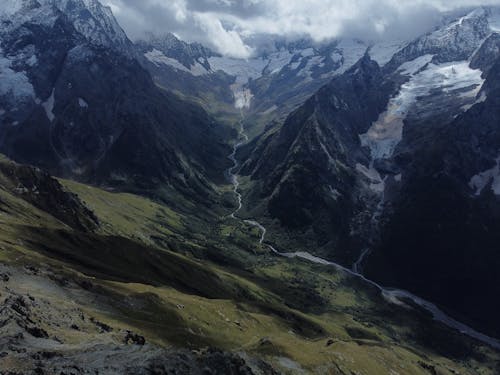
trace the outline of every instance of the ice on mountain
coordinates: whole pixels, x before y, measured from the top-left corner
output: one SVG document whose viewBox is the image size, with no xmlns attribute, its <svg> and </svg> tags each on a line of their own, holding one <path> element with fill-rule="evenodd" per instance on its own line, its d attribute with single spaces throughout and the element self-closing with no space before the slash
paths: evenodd
<svg viewBox="0 0 500 375">
<path fill-rule="evenodd" d="M 0 11 L 0 20 L 8 20 L 8 22 L 4 22 L 2 31 L 6 33 L 17 28 L 21 25 L 28 22 L 49 27 L 53 26 L 58 17 L 58 15 L 51 6 L 43 6 L 35 8 L 23 8 L 25 2 L 21 0 L 1 0 L 11 4 L 11 7 L 2 5 Z"/>
<path fill-rule="evenodd" d="M 403 75 L 413 75 L 415 74 L 429 63 L 431 62 L 434 55 L 426 54 L 415 59 L 404 63 L 398 68 L 398 72 L 399 72 Z"/>
<path fill-rule="evenodd" d="M 35 66 L 36 64 L 37 66 L 38 60 L 35 54 L 33 54 L 30 58 L 26 60 L 26 63 L 31 67 Z"/>
<path fill-rule="evenodd" d="M 209 73 L 205 67 L 198 62 L 195 62 L 195 64 L 191 66 L 189 70 L 192 75 L 196 76 L 200 76 L 205 75 Z"/>
<path fill-rule="evenodd" d="M 373 166 L 367 167 L 357 162 L 356 166 L 356 170 L 366 177 L 370 182 L 369 186 L 372 191 L 378 194 L 385 192 L 385 181 L 377 170 Z"/>
<path fill-rule="evenodd" d="M 500 195 L 500 156 L 495 161 L 496 165 L 492 168 L 476 175 L 472 177 L 469 183 L 470 187 L 475 190 L 475 195 L 478 196 L 481 194 L 485 187 L 491 184 L 491 188 L 495 195 Z"/>
<path fill-rule="evenodd" d="M 493 7 L 489 9 L 488 16 L 488 21 L 490 28 L 493 32 L 500 32 L 500 7 Z"/>
<path fill-rule="evenodd" d="M 310 57 L 315 55 L 315 52 L 313 48 L 308 48 L 301 51 L 300 50 L 300 55 L 303 57 Z"/>
<path fill-rule="evenodd" d="M 244 89 L 235 85 L 233 87 L 233 92 L 235 101 L 234 106 L 235 104 L 235 108 L 239 109 L 250 108 L 251 102 L 253 95 L 250 89 Z"/>
<path fill-rule="evenodd" d="M 172 67 L 178 70 L 189 73 L 195 76 L 200 76 L 205 75 L 209 73 L 204 66 L 203 66 L 198 62 L 191 66 L 191 69 L 189 69 L 174 58 L 168 57 L 161 51 L 154 49 L 144 54 L 144 55 L 148 60 L 157 66 L 164 64 Z"/>
<path fill-rule="evenodd" d="M 416 68 L 429 59 L 429 55 L 418 63 L 411 64 L 411 69 L 418 72 L 414 74 L 408 82 L 402 85 L 398 94 L 389 101 L 388 108 L 370 128 L 367 133 L 360 135 L 361 144 L 370 148 L 372 159 L 386 159 L 392 156 L 396 147 L 402 139 L 404 123 L 408 113 L 419 98 L 440 92 L 448 94 L 455 93 L 463 98 L 469 98 L 474 101 L 484 82 L 481 70 L 470 69 L 468 61 L 454 62 L 437 65 L 429 63 L 426 69 L 419 72 Z M 410 72 L 410 67 L 406 66 L 403 71 Z"/>
<path fill-rule="evenodd" d="M 144 55 L 148 60 L 157 66 L 161 65 L 162 64 L 171 66 L 178 70 L 184 71 L 186 72 L 190 72 L 190 70 L 188 69 L 177 60 L 166 56 L 164 53 L 156 49 L 153 49 L 153 50 L 146 53 Z"/>
<path fill-rule="evenodd" d="M 268 64 L 268 60 L 261 58 L 255 58 L 247 60 L 225 57 L 210 57 L 208 60 L 211 67 L 212 71 L 222 71 L 232 76 L 236 76 L 236 84 L 246 84 L 251 79 L 255 79 L 261 77 L 265 68 Z"/>
<path fill-rule="evenodd" d="M 293 56 L 288 50 L 283 50 L 276 52 L 269 55 L 267 69 L 271 74 L 275 74 L 280 72 L 291 60 Z"/>
<path fill-rule="evenodd" d="M 341 74 L 345 72 L 360 60 L 365 54 L 368 48 L 367 44 L 361 41 L 353 39 L 343 39 L 336 45 L 337 53 L 341 54 L 343 59 L 343 65 L 336 72 L 336 74 Z"/>
<path fill-rule="evenodd" d="M 34 99 L 35 95 L 34 89 L 27 76 L 25 71 L 13 71 L 12 65 L 13 61 L 4 55 L 2 50 L 0 48 L 0 96 L 5 97 L 8 103 L 12 100 Z"/>
<path fill-rule="evenodd" d="M 442 62 L 449 61 L 459 58 L 464 59 L 470 57 L 477 48 L 490 33 L 490 27 L 488 23 L 487 14 L 485 10 L 481 8 L 469 13 L 465 16 L 420 38 L 412 45 L 412 49 L 418 51 L 419 49 L 423 53 L 433 51 L 442 51 L 439 55 Z"/>
<path fill-rule="evenodd" d="M 404 47 L 406 43 L 402 41 L 389 41 L 377 43 L 371 46 L 369 52 L 371 59 L 377 62 L 379 66 L 383 66 L 389 62 L 396 53 Z"/>
<path fill-rule="evenodd" d="M 342 54 L 337 51 L 334 51 L 330 56 L 333 62 L 335 63 L 339 63 L 341 62 L 343 58 Z"/>
<path fill-rule="evenodd" d="M 92 62 L 94 56 L 94 52 L 89 48 L 85 45 L 78 45 L 70 50 L 68 53 L 68 60 L 72 63 L 78 63 L 85 62 L 89 64 Z"/>
<path fill-rule="evenodd" d="M 292 63 L 290 64 L 289 65 L 290 70 L 297 70 L 300 66 L 302 64 L 303 60 L 300 54 L 296 55 L 295 56 Z"/>
<path fill-rule="evenodd" d="M 82 98 L 78 98 L 78 102 L 80 107 L 83 108 L 88 108 L 88 103 Z"/>
<path fill-rule="evenodd" d="M 298 75 L 307 78 L 307 79 L 311 79 L 313 70 L 315 67 L 320 67 L 321 63 L 322 65 L 325 58 L 325 57 L 320 55 L 316 55 L 309 58 L 304 68 L 299 71 Z"/>
<path fill-rule="evenodd" d="M 98 0 L 59 0 L 54 2 L 54 5 L 67 14 L 73 22 L 76 29 L 90 41 L 97 44 L 115 48 L 127 43 L 128 39 L 125 33 L 116 20 L 110 8 L 102 5 Z M 91 17 L 82 16 L 87 12 Z M 45 2 L 54 0 L 42 0 Z"/>
<path fill-rule="evenodd" d="M 0 6 L 0 19 L 8 18 L 17 12 L 22 8 L 23 4 L 23 0 L 2 0 L 2 6 Z"/>
<path fill-rule="evenodd" d="M 42 107 L 43 107 L 50 122 L 52 122 L 55 118 L 53 111 L 55 103 L 55 96 L 54 98 L 55 89 L 53 89 L 50 97 L 43 103 L 42 102 Z"/>
</svg>

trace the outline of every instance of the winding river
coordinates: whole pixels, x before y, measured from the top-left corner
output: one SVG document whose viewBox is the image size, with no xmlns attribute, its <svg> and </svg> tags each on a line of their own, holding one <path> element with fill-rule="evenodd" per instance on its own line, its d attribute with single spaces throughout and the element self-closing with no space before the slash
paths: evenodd
<svg viewBox="0 0 500 375">
<path fill-rule="evenodd" d="M 468 336 L 489 345 L 494 348 L 500 350 L 500 340 L 493 338 L 481 333 L 449 316 L 434 304 L 419 297 L 407 291 L 391 288 L 386 288 L 375 282 L 366 278 L 360 271 L 363 260 L 369 252 L 367 249 L 356 263 L 352 270 L 330 261 L 315 256 L 307 252 L 280 252 L 270 244 L 266 242 L 267 229 L 261 224 L 254 220 L 246 220 L 236 216 L 243 206 L 243 199 L 239 187 L 240 185 L 237 174 L 240 164 L 236 157 L 237 151 L 248 141 L 248 137 L 245 131 L 243 114 L 239 124 L 239 135 L 238 140 L 233 147 L 233 152 L 227 157 L 233 162 L 233 166 L 228 169 L 227 173 L 232 184 L 234 193 L 237 199 L 238 205 L 236 210 L 228 216 L 233 219 L 241 220 L 247 224 L 255 227 L 259 229 L 261 233 L 259 243 L 267 247 L 270 251 L 279 256 L 287 258 L 299 258 L 314 263 L 334 267 L 337 271 L 344 272 L 352 276 L 360 279 L 379 290 L 384 298 L 390 303 L 405 306 L 409 306 L 403 301 L 408 300 L 427 311 L 432 315 L 434 320 L 439 322 Z"/>
</svg>

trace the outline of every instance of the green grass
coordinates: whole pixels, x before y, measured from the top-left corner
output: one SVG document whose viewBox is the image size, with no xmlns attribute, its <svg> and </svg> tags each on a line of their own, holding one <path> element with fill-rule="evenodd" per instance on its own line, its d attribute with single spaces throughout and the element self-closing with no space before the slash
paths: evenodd
<svg viewBox="0 0 500 375">
<path fill-rule="evenodd" d="M 314 373 L 322 371 L 343 374 L 430 374 L 421 364 L 434 366 L 437 374 L 452 374 L 451 369 L 461 374 L 496 374 L 500 356 L 489 349 L 474 344 L 458 334 L 447 331 L 424 315 L 386 303 L 376 289 L 331 268 L 302 261 L 278 258 L 257 243 L 260 235 L 256 228 L 223 216 L 211 221 L 181 213 L 149 199 L 129 194 L 111 192 L 61 179 L 64 188 L 76 194 L 97 216 L 101 225 L 96 231 L 76 231 L 11 193 L 4 177 L 0 175 L 0 261 L 14 266 L 33 265 L 49 268 L 62 277 L 78 281 L 87 280 L 96 286 L 91 290 L 99 304 L 89 303 L 81 307 L 100 320 L 115 327 L 130 328 L 146 336 L 149 342 L 195 348 L 214 346 L 227 350 L 244 351 L 261 356 L 285 371 L 294 362 L 304 370 Z M 423 335 L 431 335 L 431 343 Z"/>
</svg>

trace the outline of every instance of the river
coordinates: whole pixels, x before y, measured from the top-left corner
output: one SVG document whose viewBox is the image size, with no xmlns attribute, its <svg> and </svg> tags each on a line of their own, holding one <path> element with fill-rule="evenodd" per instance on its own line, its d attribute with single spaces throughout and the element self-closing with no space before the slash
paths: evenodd
<svg viewBox="0 0 500 375">
<path fill-rule="evenodd" d="M 272 252 L 280 257 L 289 258 L 299 258 L 310 262 L 327 266 L 334 267 L 337 271 L 344 272 L 352 276 L 360 279 L 379 290 L 386 301 L 394 304 L 408 306 L 403 300 L 411 300 L 414 304 L 419 306 L 430 313 L 435 321 L 437 321 L 468 336 L 491 346 L 496 349 L 500 349 L 500 340 L 488 336 L 475 330 L 467 325 L 456 320 L 448 315 L 431 302 L 425 300 L 405 290 L 384 287 L 377 283 L 366 278 L 360 271 L 363 260 L 369 252 L 367 249 L 361 256 L 359 261 L 355 265 L 352 270 L 338 264 L 315 256 L 307 252 L 280 252 L 270 244 L 266 242 L 267 229 L 261 224 L 254 220 L 238 218 L 237 214 L 243 208 L 243 198 L 238 186 L 240 186 L 237 173 L 240 165 L 236 157 L 238 149 L 248 142 L 248 137 L 245 131 L 243 114 L 239 124 L 239 136 L 237 141 L 233 147 L 233 152 L 227 157 L 233 162 L 233 166 L 228 169 L 227 173 L 232 184 L 234 193 L 237 198 L 238 205 L 236 210 L 228 216 L 234 219 L 242 221 L 259 229 L 261 233 L 259 243 L 267 247 Z"/>
</svg>

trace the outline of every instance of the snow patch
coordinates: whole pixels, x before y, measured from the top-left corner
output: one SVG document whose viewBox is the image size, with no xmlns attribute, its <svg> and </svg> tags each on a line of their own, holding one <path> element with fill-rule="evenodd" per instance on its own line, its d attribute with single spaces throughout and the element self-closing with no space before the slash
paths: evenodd
<svg viewBox="0 0 500 375">
<path fill-rule="evenodd" d="M 285 66 L 289 64 L 293 56 L 288 50 L 282 50 L 269 55 L 268 60 L 267 70 L 270 71 L 271 74 L 275 74 L 280 72 Z"/>
<path fill-rule="evenodd" d="M 309 58 L 305 67 L 300 71 L 298 75 L 304 77 L 308 78 L 312 78 L 312 73 L 314 68 L 317 67 L 321 67 L 324 61 L 324 56 L 316 55 L 318 56 L 313 56 Z"/>
<path fill-rule="evenodd" d="M 343 57 L 344 56 L 340 53 L 336 51 L 335 50 L 330 56 L 333 62 L 336 63 L 340 63 L 342 61 Z"/>
<path fill-rule="evenodd" d="M 462 111 L 465 112 L 467 111 L 475 105 L 483 102 L 486 101 L 487 97 L 486 93 L 483 91 L 481 94 L 473 103 L 462 106 Z"/>
<path fill-rule="evenodd" d="M 370 148 L 372 159 L 386 159 L 391 157 L 397 145 L 402 140 L 404 121 L 409 111 L 419 98 L 427 96 L 438 91 L 449 94 L 455 92 L 463 98 L 468 97 L 475 99 L 484 82 L 481 71 L 470 69 L 468 61 L 461 61 L 437 65 L 429 63 L 426 69 L 413 75 L 407 83 L 403 84 L 398 94 L 389 101 L 388 108 L 370 128 L 367 133 L 360 135 L 361 144 Z M 423 64 L 430 57 L 428 56 L 417 63 L 414 60 L 411 66 L 403 64 L 405 72 L 418 71 L 417 67 Z"/>
<path fill-rule="evenodd" d="M 0 19 L 8 18 L 17 12 L 21 9 L 23 4 L 23 0 L 2 0 L 2 4 L 0 7 Z"/>
<path fill-rule="evenodd" d="M 234 104 L 236 109 L 249 109 L 251 104 L 251 101 L 253 97 L 253 95 L 250 89 L 244 89 L 236 87 L 233 87 L 233 91 L 235 102 Z"/>
<path fill-rule="evenodd" d="M 42 102 L 42 107 L 43 107 L 50 122 L 52 122 L 55 118 L 55 116 L 53 112 L 55 101 L 54 92 L 55 94 L 55 89 L 53 89 L 50 97 L 43 103 Z"/>
<path fill-rule="evenodd" d="M 413 75 L 415 74 L 429 63 L 431 62 L 434 55 L 428 54 L 419 57 L 411 61 L 406 62 L 401 65 L 398 69 L 398 73 L 399 72 L 403 75 Z"/>
<path fill-rule="evenodd" d="M 488 21 L 490 28 L 493 32 L 500 32 L 500 8 L 492 8 L 488 17 Z"/>
<path fill-rule="evenodd" d="M 331 197 L 336 201 L 343 195 L 338 191 L 338 190 L 334 188 L 330 185 L 328 185 L 329 192 Z"/>
<path fill-rule="evenodd" d="M 35 54 L 33 54 L 30 58 L 26 60 L 27 65 L 29 65 L 31 67 L 35 66 L 36 64 L 37 66 L 38 60 Z"/>
<path fill-rule="evenodd" d="M 387 64 L 397 52 L 403 48 L 407 44 L 402 41 L 389 41 L 387 42 L 383 42 L 377 43 L 370 47 L 369 54 L 372 59 L 378 63 L 381 67 Z"/>
<path fill-rule="evenodd" d="M 213 71 L 222 71 L 232 76 L 236 77 L 236 84 L 243 85 L 248 83 L 249 79 L 253 79 L 261 77 L 265 68 L 268 64 L 267 60 L 261 59 L 263 58 L 246 60 L 224 57 L 210 57 L 208 60 Z"/>
<path fill-rule="evenodd" d="M 311 57 L 315 55 L 315 52 L 313 48 L 309 48 L 302 50 L 300 53 L 302 57 Z"/>
<path fill-rule="evenodd" d="M 475 195 L 478 196 L 481 194 L 485 187 L 491 184 L 491 188 L 495 195 L 500 195 L 500 155 L 496 160 L 495 158 L 496 165 L 492 168 L 476 175 L 472 177 L 469 183 L 470 187 L 475 190 Z"/>
<path fill-rule="evenodd" d="M 33 87 L 24 71 L 17 71 L 13 70 L 12 65 L 13 61 L 7 57 L 5 57 L 1 48 L 0 49 L 0 96 L 6 96 L 8 101 L 13 100 L 27 98 L 35 98 L 35 93 Z"/>
<path fill-rule="evenodd" d="M 337 52 L 341 54 L 343 61 L 343 65 L 334 73 L 338 74 L 342 74 L 345 72 L 360 60 L 365 54 L 368 48 L 368 45 L 361 41 L 352 39 L 342 39 L 338 44 L 336 48 Z"/>
<path fill-rule="evenodd" d="M 153 50 L 144 54 L 144 55 L 149 61 L 157 66 L 163 65 L 167 65 L 172 67 L 178 70 L 189 73 L 195 76 L 201 76 L 209 73 L 198 61 L 189 69 L 177 60 L 173 58 L 168 57 L 162 52 L 154 48 Z"/>
<path fill-rule="evenodd" d="M 78 102 L 80 107 L 83 108 L 88 108 L 88 104 L 84 99 L 80 98 L 78 98 Z"/>
<path fill-rule="evenodd" d="M 376 193 L 383 193 L 385 190 L 385 179 L 383 179 L 378 171 L 371 164 L 369 168 L 357 162 L 356 166 L 356 170 L 365 176 L 370 182 L 370 189 Z"/>
<path fill-rule="evenodd" d="M 186 72 L 190 72 L 187 68 L 176 60 L 172 58 L 170 58 L 164 55 L 164 53 L 156 49 L 153 49 L 153 50 L 144 54 L 145 57 L 151 62 L 157 66 L 159 66 L 162 64 L 171 66 L 179 70 L 185 71 Z"/>
</svg>

